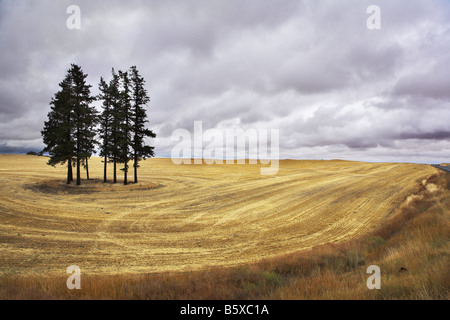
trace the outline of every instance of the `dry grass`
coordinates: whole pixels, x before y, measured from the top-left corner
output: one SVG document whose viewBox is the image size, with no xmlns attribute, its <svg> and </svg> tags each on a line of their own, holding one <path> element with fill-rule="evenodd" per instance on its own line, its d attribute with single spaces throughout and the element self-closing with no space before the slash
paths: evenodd
<svg viewBox="0 0 450 320">
<path fill-rule="evenodd" d="M 154 236 L 166 233 L 174 239 L 170 244 L 181 250 L 170 250 L 163 255 L 144 246 L 161 242 L 148 240 L 151 227 L 145 219 L 157 220 L 158 214 L 148 215 L 138 209 L 130 215 L 112 219 L 114 206 L 108 207 L 110 214 L 92 218 L 92 211 L 71 212 L 69 204 L 90 208 L 82 197 L 93 196 L 105 207 L 102 197 L 118 194 L 120 199 L 124 190 L 111 192 L 95 190 L 90 195 L 65 193 L 56 196 L 22 187 L 31 183 L 16 174 L 17 185 L 10 185 L 14 175 L 6 175 L 10 188 L 31 196 L 22 202 L 25 209 L 16 208 L 19 201 L 12 201 L 6 195 L 0 207 L 2 211 L 0 282 L 0 297 L 14 299 L 314 299 L 449 299 L 448 242 L 450 202 L 448 176 L 424 165 L 368 164 L 344 162 L 282 162 L 279 177 L 262 178 L 249 171 L 256 169 L 234 165 L 222 172 L 216 167 L 175 166 L 170 173 L 167 162 L 156 160 L 148 170 L 156 171 L 154 176 L 144 174 L 143 185 L 151 182 L 160 187 L 140 190 L 132 203 L 146 204 L 147 211 L 153 207 L 174 209 L 184 220 L 166 214 L 157 223 L 165 224 Z M 66 279 L 65 268 L 84 253 L 86 258 L 82 262 L 82 290 L 67 290 L 65 283 Z M 229 237 L 218 243 L 206 227 L 196 229 L 192 224 L 210 222 L 229 212 L 223 228 L 215 221 L 215 233 L 224 237 L 226 228 L 243 235 L 239 244 Z M 379 265 L 382 271 L 382 290 L 368 290 L 365 284 L 368 276 L 364 271 L 371 264 Z M 38 195 L 41 202 L 56 197 L 55 205 L 37 215 L 38 206 L 31 203 Z M 202 193 L 192 188 L 196 183 L 202 192 L 215 186 L 215 199 L 208 194 L 212 207 Z M 249 222 L 258 223 L 254 210 L 270 221 L 261 221 L 258 226 L 271 225 L 254 231 Z M 22 232 L 17 242 L 5 237 L 11 230 L 13 226 Z M 97 258 L 93 253 L 93 242 L 99 247 L 105 246 L 113 239 L 107 254 L 98 250 Z M 51 242 L 37 237 L 43 229 L 52 233 Z M 195 248 L 188 240 L 200 230 L 204 238 L 198 239 Z M 311 237 L 312 229 L 306 229 L 308 223 L 315 223 L 317 237 Z M 171 267 L 179 260 L 192 269 Z M 167 268 L 156 272 L 152 266 L 159 262 Z M 5 210 L 5 202 L 17 210 L 11 214 Z M 256 199 L 245 194 L 245 188 L 256 193 Z M 113 261 L 112 267 L 94 268 Z M 190 253 L 191 261 L 182 260 L 185 253 Z M 184 197 L 175 199 L 172 188 Z M 187 196 L 186 184 L 190 185 L 191 198 Z M 27 177 L 38 178 L 37 170 Z M 143 253 L 136 249 L 137 242 L 141 244 Z M 165 169 L 165 174 L 157 175 L 158 169 Z M 245 245 L 247 250 L 232 253 Z M 261 238 L 254 235 L 257 230 L 263 233 Z M 267 213 L 278 208 L 278 215 Z M 169 192 L 173 197 L 163 201 Z M 108 228 L 97 229 L 108 222 Z M 62 224 L 62 217 L 70 226 Z M 177 230 L 176 222 L 183 222 Z M 233 192 L 239 186 L 241 193 Z M 61 210 L 61 201 L 67 207 Z M 213 250 L 218 244 L 222 250 Z M 132 227 L 138 228 L 130 235 Z M 314 216 L 313 207 L 319 212 Z M 68 239 L 68 233 L 76 239 Z M 14 259 L 19 256 L 27 260 Z"/>
</svg>

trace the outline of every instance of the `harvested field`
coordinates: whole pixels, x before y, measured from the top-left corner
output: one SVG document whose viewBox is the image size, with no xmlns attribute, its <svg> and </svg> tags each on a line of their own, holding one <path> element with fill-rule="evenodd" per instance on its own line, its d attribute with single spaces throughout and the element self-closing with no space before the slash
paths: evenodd
<svg viewBox="0 0 450 320">
<path fill-rule="evenodd" d="M 417 188 L 418 184 L 438 170 L 430 166 L 417 164 L 369 163 L 342 161 L 280 161 L 279 174 L 272 176 L 260 176 L 260 165 L 174 165 L 170 159 L 150 159 L 142 162 L 139 171 L 140 183 L 125 185 L 101 182 L 102 167 L 101 158 L 92 158 L 90 162 L 91 181 L 82 180 L 83 186 L 65 185 L 66 167 L 53 168 L 46 165 L 47 158 L 34 156 L 0 155 L 0 275 L 64 274 L 69 265 L 78 265 L 84 274 L 127 274 L 198 270 L 213 266 L 234 266 L 311 248 L 325 243 L 336 243 L 356 238 L 378 229 Z"/>
</svg>

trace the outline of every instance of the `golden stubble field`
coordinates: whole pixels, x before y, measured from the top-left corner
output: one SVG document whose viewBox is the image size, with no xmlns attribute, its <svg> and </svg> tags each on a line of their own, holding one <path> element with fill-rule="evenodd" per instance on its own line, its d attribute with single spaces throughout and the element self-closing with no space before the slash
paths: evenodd
<svg viewBox="0 0 450 320">
<path fill-rule="evenodd" d="M 304 161 L 282 160 L 277 176 L 260 176 L 260 165 L 174 165 L 170 159 L 151 159 L 141 162 L 138 184 L 123 185 L 101 182 L 103 172 L 101 158 L 92 158 L 90 162 L 90 181 L 83 180 L 80 187 L 65 184 L 66 168 L 62 166 L 54 168 L 46 165 L 47 157 L 17 155 L 0 155 L 0 275 L 62 274 L 70 264 L 79 266 L 83 274 L 127 274 L 200 270 L 213 266 L 230 266 L 250 263 L 265 258 L 308 249 L 323 244 L 340 242 L 362 236 L 379 228 L 427 177 L 437 172 L 433 167 L 419 164 L 369 163 L 342 161 Z"/>
</svg>

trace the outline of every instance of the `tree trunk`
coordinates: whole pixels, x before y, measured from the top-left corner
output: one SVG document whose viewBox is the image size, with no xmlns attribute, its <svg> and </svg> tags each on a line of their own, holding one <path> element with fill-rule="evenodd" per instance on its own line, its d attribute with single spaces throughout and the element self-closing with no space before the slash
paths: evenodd
<svg viewBox="0 0 450 320">
<path fill-rule="evenodd" d="M 80 159 L 81 158 L 77 157 L 77 178 L 76 185 L 81 185 L 81 176 L 80 163 Z"/>
<path fill-rule="evenodd" d="M 134 158 L 134 183 L 138 183 L 137 172 L 137 155 L 135 151 Z"/>
<path fill-rule="evenodd" d="M 114 157 L 113 172 L 114 170 L 113 177 L 113 183 L 117 183 L 117 177 L 116 173 L 117 163 L 116 158 Z"/>
<path fill-rule="evenodd" d="M 67 180 L 67 184 L 70 184 L 71 180 L 72 182 L 73 180 L 72 166 L 71 159 L 68 159 L 68 163 Z"/>
<path fill-rule="evenodd" d="M 104 182 L 107 182 L 107 156 L 105 156 L 104 159 Z"/>
<path fill-rule="evenodd" d="M 71 184 L 69 183 L 73 181 L 73 180 L 72 159 L 70 157 L 68 160 L 68 169 L 67 184 Z M 70 141 L 71 137 L 70 130 L 67 133 L 67 141 Z M 70 115 L 68 115 L 67 118 L 67 123 L 70 123 Z"/>
<path fill-rule="evenodd" d="M 124 185 L 127 185 L 128 184 L 127 177 L 128 165 L 126 161 L 124 169 Z"/>
<path fill-rule="evenodd" d="M 81 153 L 80 146 L 80 129 L 79 118 L 80 116 L 78 114 L 77 119 L 76 138 L 77 139 L 76 144 L 76 156 L 77 174 L 77 178 L 76 185 L 81 185 L 81 180 L 80 161 L 80 151 Z M 77 107 L 78 105 L 78 96 L 77 98 Z"/>
<path fill-rule="evenodd" d="M 87 180 L 90 180 L 89 175 L 88 160 L 87 156 L 85 159 L 86 163 L 86 172 Z"/>
</svg>

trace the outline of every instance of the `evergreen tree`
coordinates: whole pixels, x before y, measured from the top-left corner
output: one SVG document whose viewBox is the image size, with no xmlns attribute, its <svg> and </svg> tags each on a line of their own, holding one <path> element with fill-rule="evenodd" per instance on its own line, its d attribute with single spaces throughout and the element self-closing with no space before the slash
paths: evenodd
<svg viewBox="0 0 450 320">
<path fill-rule="evenodd" d="M 71 74 L 68 72 L 64 80 L 59 85 L 62 89 L 57 92 L 50 102 L 51 110 L 48 114 L 48 121 L 44 122 L 44 127 L 41 133 L 43 141 L 46 146 L 43 150 L 43 152 L 49 152 L 50 158 L 47 163 L 49 165 L 54 166 L 59 163 L 63 164 L 67 163 L 67 185 L 73 180 L 73 175 L 72 168 L 74 153 L 74 142 L 72 138 L 73 129 L 72 114 L 72 103 L 71 98 L 72 94 L 71 79 Z"/>
<path fill-rule="evenodd" d="M 145 81 L 134 65 L 126 72 L 112 70 L 112 78 L 108 84 L 101 76 L 99 86 L 100 94 L 96 97 L 92 97 L 90 93 L 91 86 L 85 83 L 87 76 L 78 65 L 72 64 L 64 79 L 59 85 L 61 89 L 55 95 L 50 102 L 51 110 L 41 132 L 46 146 L 42 152 L 47 152 L 51 155 L 48 164 L 53 166 L 59 163 L 68 165 L 67 183 L 73 182 L 73 174 L 72 167 L 76 165 L 77 175 L 77 185 L 81 185 L 81 164 L 86 170 L 86 176 L 89 181 L 89 160 L 96 144 L 100 145 L 100 156 L 104 158 L 104 182 L 107 182 L 107 162 L 114 162 L 114 183 L 117 183 L 116 164 L 123 164 L 124 184 L 128 184 L 129 161 L 133 160 L 134 174 L 134 182 L 138 183 L 137 169 L 141 160 L 154 156 L 154 147 L 145 144 L 146 138 L 153 138 L 157 136 L 152 131 L 146 128 L 147 118 L 145 107 L 150 100 L 145 85 Z M 89 104 L 96 99 L 103 100 L 101 115 Z M 97 132 L 100 136 L 101 143 L 97 142 L 95 138 Z M 98 131 L 94 131 L 98 123 L 100 125 Z"/>
<path fill-rule="evenodd" d="M 95 99 L 90 94 L 90 85 L 86 85 L 85 78 L 88 76 L 84 74 L 79 66 L 72 64 L 65 78 L 60 84 L 61 90 L 57 92 L 51 102 L 51 110 L 48 115 L 48 120 L 44 124 L 44 128 L 41 132 L 43 140 L 46 145 L 43 151 L 49 152 L 50 156 L 48 164 L 53 166 L 59 163 L 63 164 L 67 162 L 68 168 L 67 183 L 73 181 L 72 165 L 76 163 L 77 171 L 77 185 L 81 185 L 80 168 L 81 163 L 87 168 L 87 160 L 92 154 L 94 150 L 95 138 L 95 133 L 94 128 L 97 121 L 97 114 L 95 108 L 88 105 Z"/>
<path fill-rule="evenodd" d="M 137 169 L 139 166 L 139 161 L 154 156 L 154 147 L 145 144 L 145 137 L 155 138 L 156 134 L 151 130 L 147 129 L 144 125 L 148 122 L 145 108 L 150 99 L 147 91 L 145 88 L 145 80 L 139 73 L 135 65 L 130 68 L 131 80 L 131 91 L 132 113 L 133 122 L 132 131 L 133 138 L 132 140 L 134 176 L 134 182 L 138 183 Z"/>
<path fill-rule="evenodd" d="M 100 156 L 104 158 L 104 177 L 103 181 L 107 183 L 107 167 L 108 159 L 112 157 L 112 133 L 112 123 L 113 119 L 112 110 L 112 103 L 111 88 L 105 81 L 101 76 L 99 87 L 100 93 L 98 97 L 99 100 L 103 100 L 103 104 L 102 106 L 103 110 L 99 118 L 99 124 L 100 126 L 98 131 L 102 140 L 100 147 Z"/>
<path fill-rule="evenodd" d="M 113 182 L 117 184 L 117 165 L 120 159 L 120 144 L 122 132 L 122 117 L 120 91 L 120 78 L 113 68 L 112 71 L 112 78 L 109 84 L 109 94 L 111 113 L 111 126 L 110 145 L 109 156 L 112 160 L 111 161 L 113 164 Z"/>
<path fill-rule="evenodd" d="M 127 72 L 119 71 L 119 74 L 121 82 L 120 101 L 119 105 L 120 125 L 120 137 L 118 143 L 118 152 L 117 156 L 119 162 L 124 164 L 124 167 L 121 169 L 124 173 L 124 185 L 128 185 L 128 179 L 127 177 L 129 168 L 128 163 L 130 159 L 130 155 L 131 133 L 132 132 L 131 121 L 132 114 L 131 113 L 130 79 Z"/>
<path fill-rule="evenodd" d="M 85 159 L 91 156 L 94 151 L 95 143 L 95 131 L 94 129 L 97 123 L 97 110 L 89 104 L 96 99 L 90 95 L 91 85 L 86 85 L 86 80 L 87 74 L 84 74 L 80 67 L 74 64 L 73 63 L 69 72 L 71 73 L 73 90 L 72 94 L 73 106 L 74 134 L 75 148 L 75 154 L 77 173 L 77 185 L 81 185 L 81 170 L 80 166 Z"/>
</svg>

